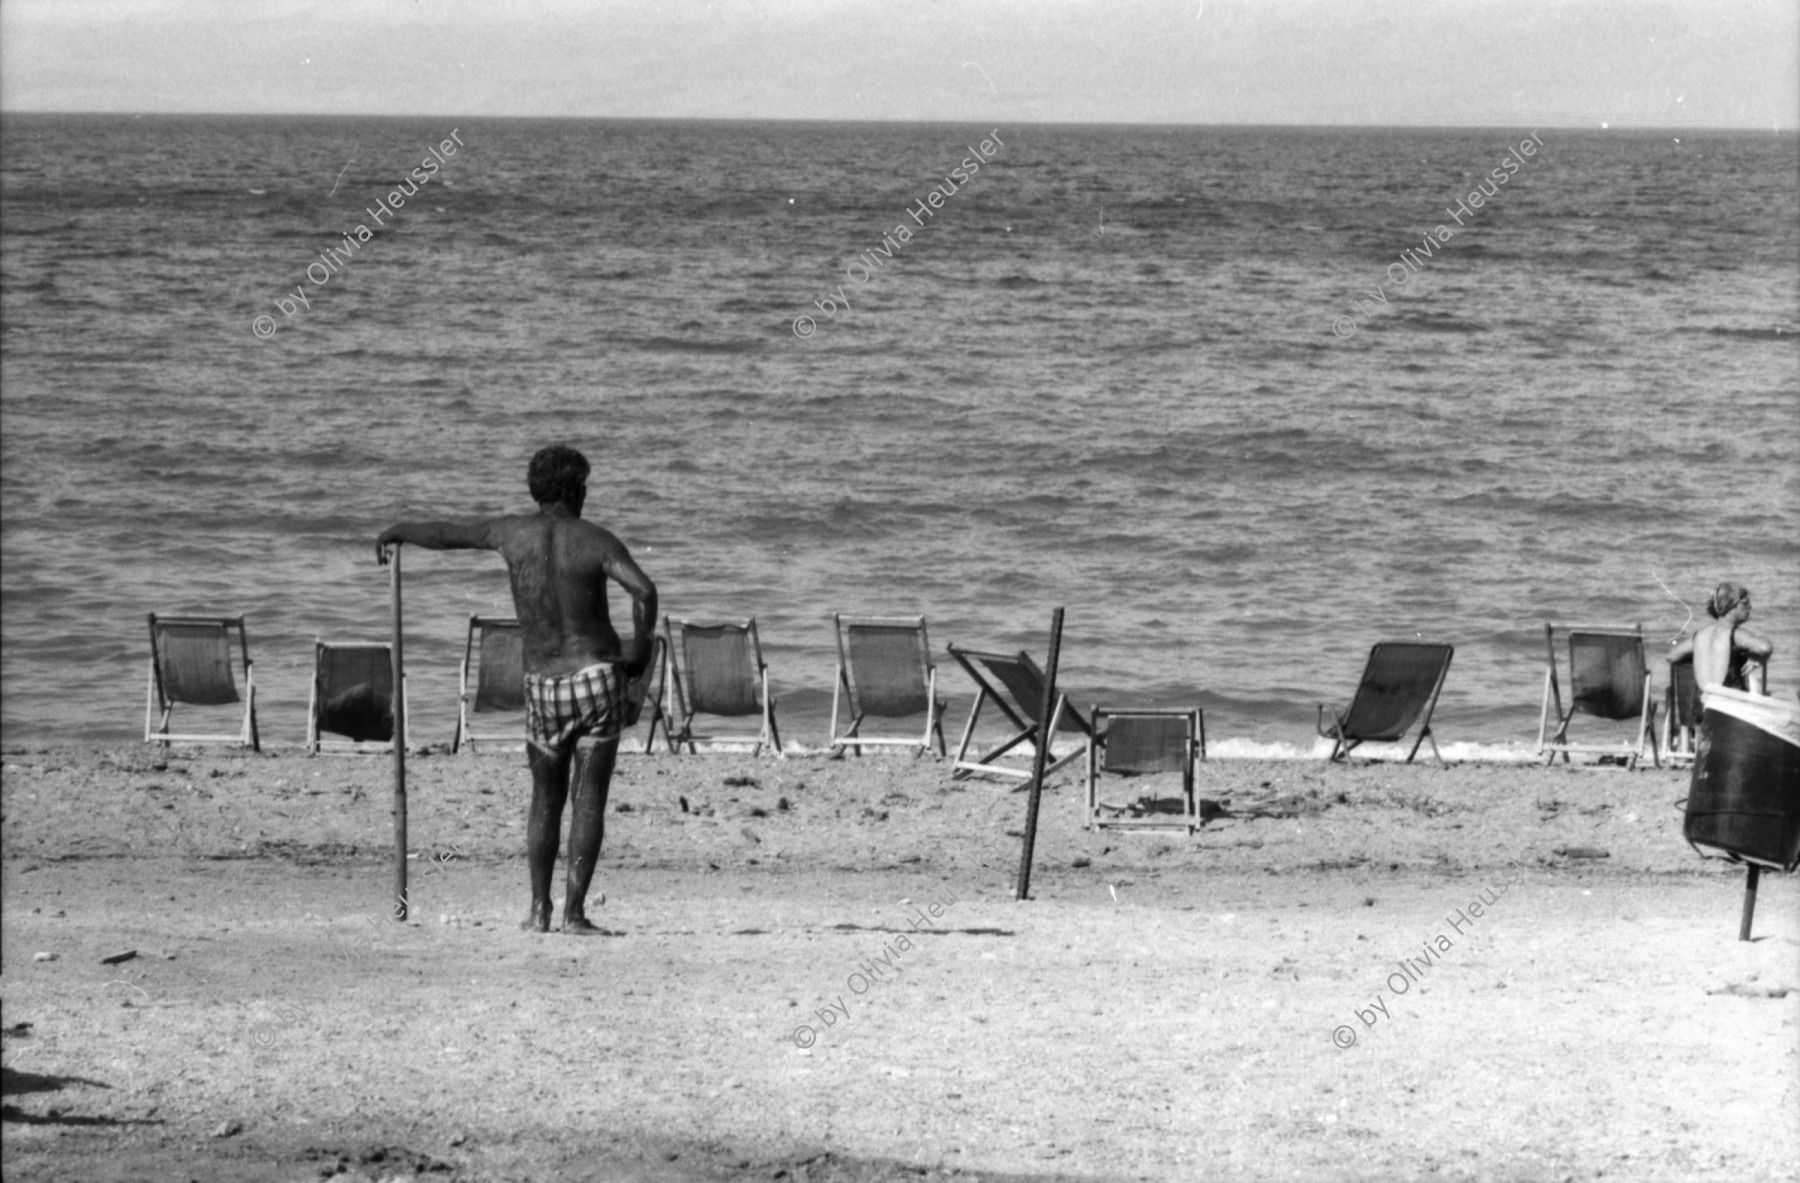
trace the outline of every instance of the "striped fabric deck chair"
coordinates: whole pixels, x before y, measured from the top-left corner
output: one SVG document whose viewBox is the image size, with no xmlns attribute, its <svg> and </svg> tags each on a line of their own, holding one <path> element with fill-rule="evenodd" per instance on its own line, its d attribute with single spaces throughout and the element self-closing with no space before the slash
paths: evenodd
<svg viewBox="0 0 1800 1183">
<path fill-rule="evenodd" d="M 940 721 L 944 705 L 936 695 L 936 669 L 930 660 L 925 617 L 865 618 L 833 614 L 839 658 L 837 683 L 834 687 L 830 745 L 834 754 L 849 746 L 860 756 L 862 746 L 914 747 L 927 752 L 934 740 L 940 755 L 947 754 Z M 861 733 L 862 724 L 870 717 L 892 719 L 913 717 L 924 715 L 924 731 L 917 737 L 891 735 L 871 736 Z M 840 701 L 848 708 L 848 727 L 839 731 Z"/>
<path fill-rule="evenodd" d="M 331 643 L 315 640 L 315 664 L 309 707 L 307 751 L 316 753 L 321 751 L 378 753 L 392 751 L 395 730 L 392 707 L 392 649 L 389 643 Z M 337 737 L 325 739 L 325 732 Z"/>
<path fill-rule="evenodd" d="M 238 744 L 260 752 L 252 661 L 248 656 L 245 617 L 160 616 L 151 612 L 148 617 L 152 653 L 146 703 L 145 741 L 166 746 L 172 742 Z M 177 704 L 201 707 L 229 706 L 243 702 L 241 722 L 236 733 L 175 734 L 170 731 L 172 713 Z M 245 685 L 241 697 L 234 680 L 232 646 L 234 630 Z"/>
<path fill-rule="evenodd" d="M 465 749 L 472 755 L 479 743 L 504 745 L 504 750 L 521 751 L 525 749 L 522 632 L 518 619 L 470 615 L 464 655 L 459 670 L 459 719 L 452 746 L 452 753 Z M 504 730 L 498 728 L 478 734 L 474 729 L 479 715 L 512 715 Z"/>
<path fill-rule="evenodd" d="M 1547 659 L 1537 751 L 1552 764 L 1560 753 L 1567 763 L 1571 752 L 1586 752 L 1624 758 L 1627 766 L 1634 769 L 1648 745 L 1655 765 L 1661 767 L 1655 728 L 1656 705 L 1651 693 L 1651 681 L 1641 626 L 1631 628 L 1569 627 L 1566 631 L 1570 668 L 1570 701 L 1565 711 L 1558 676 L 1553 623 L 1545 622 Z M 1636 721 L 1635 737 L 1607 743 L 1575 743 L 1568 738 L 1569 725 L 1577 713 L 1611 721 Z"/>
<path fill-rule="evenodd" d="M 979 688 L 953 763 L 952 780 L 978 773 L 1029 780 L 1031 769 L 996 764 L 998 758 L 1029 742 L 1035 745 L 1045 689 L 1045 674 L 1026 652 L 1010 654 L 961 649 L 952 642 L 946 648 Z M 1060 733 L 1092 738 L 1091 723 L 1070 703 L 1066 694 L 1057 694 L 1050 723 L 1051 746 L 1047 754 L 1045 777 L 1082 756 L 1085 743 L 1057 757 L 1053 742 Z M 970 760 L 966 756 L 983 706 L 991 700 L 1016 731 L 998 745 Z"/>
<path fill-rule="evenodd" d="M 1702 715 L 1702 704 L 1690 657 L 1670 665 L 1670 682 L 1666 690 L 1662 728 L 1662 754 L 1673 764 L 1688 763 L 1694 760 L 1696 739 Z"/>
<path fill-rule="evenodd" d="M 1347 758 L 1350 751 L 1363 742 L 1401 742 L 1415 722 L 1420 722 L 1419 733 L 1405 759 L 1410 764 L 1422 743 L 1429 739 L 1440 763 L 1444 762 L 1431 730 L 1431 718 L 1455 651 L 1451 644 L 1419 642 L 1384 642 L 1375 644 L 1349 708 L 1341 713 L 1332 708 L 1330 727 L 1324 723 L 1327 704 L 1319 704 L 1318 734 L 1334 741 L 1328 763 Z"/>
<path fill-rule="evenodd" d="M 671 655 L 668 685 L 674 731 L 670 743 L 675 750 L 685 743 L 690 752 L 697 752 L 696 741 L 752 743 L 754 756 L 768 746 L 776 755 L 785 757 L 775 719 L 775 700 L 770 696 L 768 672 L 760 651 L 760 642 L 754 616 L 743 622 L 702 623 L 665 617 L 665 630 Z M 697 714 L 732 719 L 758 717 L 761 721 L 759 734 L 695 734 L 694 721 Z"/>
<path fill-rule="evenodd" d="M 1195 788 L 1195 766 L 1206 756 L 1202 710 L 1108 710 L 1096 705 L 1091 714 L 1092 733 L 1085 749 L 1088 759 L 1083 827 L 1185 828 L 1191 836 L 1201 823 Z M 1102 776 L 1133 778 L 1162 774 L 1164 780 L 1147 784 L 1149 791 L 1128 802 L 1101 799 L 1100 787 Z M 1156 795 L 1171 773 L 1179 776 L 1178 808 L 1170 809 L 1171 799 Z"/>
</svg>

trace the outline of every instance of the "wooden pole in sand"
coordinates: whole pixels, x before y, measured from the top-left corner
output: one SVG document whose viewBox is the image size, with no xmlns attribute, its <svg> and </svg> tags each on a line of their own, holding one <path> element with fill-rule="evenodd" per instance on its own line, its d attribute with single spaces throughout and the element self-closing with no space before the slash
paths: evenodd
<svg viewBox="0 0 1800 1183">
<path fill-rule="evenodd" d="M 1015 897 L 1019 902 L 1028 899 L 1042 788 L 1051 738 L 1051 725 L 1056 697 L 1056 687 L 1064 609 L 1058 606 L 1053 613 L 1049 651 L 1045 672 L 1044 693 L 1038 716 L 1034 761 Z"/>
<path fill-rule="evenodd" d="M 407 806 L 405 756 L 406 721 L 405 716 L 401 558 L 401 545 L 396 543 L 393 547 L 390 565 L 390 578 L 392 609 L 392 700 L 394 772 L 395 894 L 392 911 L 396 920 L 408 920 L 407 874 Z"/>
<path fill-rule="evenodd" d="M 1750 941 L 1756 902 L 1756 897 L 1760 876 L 1761 866 L 1755 863 L 1748 864 L 1739 937 L 1740 941 Z"/>
</svg>

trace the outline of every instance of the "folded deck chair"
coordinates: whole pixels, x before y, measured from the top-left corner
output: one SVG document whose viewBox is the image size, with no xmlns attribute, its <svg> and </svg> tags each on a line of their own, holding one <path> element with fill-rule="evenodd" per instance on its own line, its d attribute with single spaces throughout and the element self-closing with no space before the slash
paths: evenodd
<svg viewBox="0 0 1800 1183">
<path fill-rule="evenodd" d="M 784 756 L 775 717 L 775 700 L 770 696 L 767 668 L 762 659 L 755 617 L 740 623 L 701 623 L 664 617 L 671 659 L 668 683 L 674 731 L 670 741 L 674 749 L 685 743 L 690 752 L 697 752 L 696 741 L 753 743 L 753 756 L 767 746 L 778 756 Z M 697 715 L 737 718 L 759 717 L 759 734 L 695 734 L 694 721 Z"/>
<path fill-rule="evenodd" d="M 930 660 L 925 618 L 859 618 L 833 614 L 839 657 L 838 679 L 834 687 L 830 745 L 834 754 L 848 745 L 860 755 L 862 746 L 895 746 L 929 750 L 934 738 L 940 755 L 947 754 L 941 729 L 941 714 L 944 704 L 936 698 L 936 670 Z M 865 735 L 861 730 L 866 718 L 907 718 L 923 715 L 926 721 L 920 737 Z M 848 707 L 848 728 L 839 730 L 840 700 Z"/>
<path fill-rule="evenodd" d="M 459 675 L 459 719 L 452 746 L 453 753 L 465 748 L 473 755 L 478 743 L 504 745 L 507 750 L 519 751 L 525 749 L 522 631 L 517 619 L 471 615 Z M 474 730 L 479 715 L 511 715 L 507 725 L 478 733 Z"/>
<path fill-rule="evenodd" d="M 1453 656 L 1453 645 L 1421 642 L 1381 642 L 1374 646 L 1349 708 L 1341 713 L 1333 709 L 1329 729 L 1324 723 L 1326 704 L 1319 704 L 1319 735 L 1335 740 L 1327 762 L 1344 759 L 1353 748 L 1364 742 L 1400 742 L 1416 721 L 1421 721 L 1419 733 L 1406 759 L 1410 764 L 1424 740 L 1430 739 L 1435 757 L 1444 762 L 1431 731 L 1431 717 Z"/>
<path fill-rule="evenodd" d="M 1702 704 L 1693 671 L 1692 657 L 1670 665 L 1670 683 L 1666 690 L 1662 728 L 1662 751 L 1672 764 L 1690 762 L 1694 759 L 1696 738 L 1702 715 Z"/>
<path fill-rule="evenodd" d="M 237 744 L 260 751 L 252 662 L 248 655 L 244 617 L 216 617 L 158 616 L 151 612 L 148 617 L 152 651 L 146 705 L 145 741 L 166 745 L 172 742 Z M 243 702 L 242 720 L 236 733 L 174 734 L 170 731 L 172 711 L 177 704 L 196 706 L 227 706 Z M 240 697 L 232 672 L 232 634 L 235 630 L 245 689 Z"/>
<path fill-rule="evenodd" d="M 1204 728 L 1201 710 L 1107 710 L 1096 705 L 1092 712 L 1092 733 L 1085 749 L 1088 756 L 1084 827 L 1180 827 L 1192 834 L 1201 822 L 1195 790 L 1195 764 L 1204 757 Z M 1100 782 L 1104 775 L 1129 778 L 1161 773 L 1180 774 L 1179 810 L 1167 809 L 1167 799 L 1142 794 L 1130 803 L 1101 799 Z"/>
<path fill-rule="evenodd" d="M 1567 763 L 1570 752 L 1587 752 L 1626 757 L 1627 766 L 1634 768 L 1648 744 L 1654 762 L 1660 767 L 1655 730 L 1656 705 L 1651 694 L 1651 677 L 1645 654 L 1641 626 L 1632 629 L 1575 627 L 1566 629 L 1570 667 L 1570 701 L 1565 711 L 1558 676 L 1554 637 L 1555 627 L 1546 621 L 1547 661 L 1537 750 L 1552 764 L 1559 753 Z M 1636 739 L 1602 743 L 1574 743 L 1568 738 L 1569 723 L 1578 712 L 1607 720 L 1636 720 Z"/>
<path fill-rule="evenodd" d="M 391 752 L 395 733 L 392 706 L 392 651 L 389 643 L 331 643 L 315 640 L 315 665 L 309 707 L 307 751 Z M 324 738 L 327 732 L 339 738 Z"/>
<path fill-rule="evenodd" d="M 1024 743 L 1036 743 L 1045 687 L 1045 675 L 1028 653 L 1005 654 L 961 649 L 953 643 L 946 647 L 979 688 L 961 740 L 951 776 L 954 780 L 977 772 L 1029 780 L 1031 770 L 998 764 L 994 761 Z M 1054 752 L 1054 740 L 1060 732 L 1091 738 L 1091 725 L 1062 693 L 1057 695 L 1050 722 L 1051 745 L 1046 758 L 1045 777 L 1083 755 L 1084 744 L 1059 757 Z M 1003 742 L 971 760 L 966 758 L 978 718 L 990 700 L 1017 730 Z"/>
</svg>

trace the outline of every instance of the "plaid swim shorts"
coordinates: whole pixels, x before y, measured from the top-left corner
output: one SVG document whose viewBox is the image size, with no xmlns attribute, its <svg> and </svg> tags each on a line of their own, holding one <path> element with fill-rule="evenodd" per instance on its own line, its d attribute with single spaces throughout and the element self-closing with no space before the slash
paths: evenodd
<svg viewBox="0 0 1800 1183">
<path fill-rule="evenodd" d="M 584 736 L 591 735 L 603 741 L 617 738 L 624 720 L 625 704 L 616 667 L 610 663 L 598 663 L 566 676 L 525 675 L 524 684 L 527 713 L 526 730 L 528 743 L 547 754 L 556 755 Z"/>
</svg>

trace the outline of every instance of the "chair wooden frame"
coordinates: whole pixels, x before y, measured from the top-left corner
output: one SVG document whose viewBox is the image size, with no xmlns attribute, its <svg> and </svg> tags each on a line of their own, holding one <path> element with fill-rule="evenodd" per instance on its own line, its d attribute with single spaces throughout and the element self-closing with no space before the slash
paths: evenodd
<svg viewBox="0 0 1800 1183">
<path fill-rule="evenodd" d="M 1205 759 L 1205 737 L 1203 711 L 1197 707 L 1182 709 L 1108 709 L 1096 704 L 1090 714 L 1091 730 L 1084 751 L 1086 755 L 1086 785 L 1084 801 L 1084 829 L 1109 827 L 1161 829 L 1182 828 L 1191 836 L 1199 827 L 1201 822 L 1195 786 L 1197 765 Z M 1182 813 L 1124 816 L 1132 807 L 1113 804 L 1100 800 L 1099 779 L 1103 770 L 1100 750 L 1105 746 L 1109 732 L 1109 721 L 1123 718 L 1160 719 L 1180 719 L 1187 723 L 1186 754 L 1183 762 Z M 1114 811 L 1110 817 L 1103 813 L 1108 810 Z"/>
<path fill-rule="evenodd" d="M 1420 729 L 1404 762 L 1411 764 L 1423 742 L 1430 741 L 1436 759 L 1445 764 L 1431 728 L 1431 721 L 1454 654 L 1454 646 L 1447 643 L 1410 641 L 1375 643 L 1349 706 L 1343 713 L 1332 708 L 1330 728 L 1325 725 L 1326 704 L 1319 703 L 1317 729 L 1320 736 L 1334 740 L 1328 763 L 1346 760 L 1353 749 L 1365 742 L 1402 742 L 1416 719 Z M 1357 726 L 1359 715 L 1373 707 L 1373 699 L 1381 690 L 1371 680 L 1385 651 L 1391 649 L 1409 649 L 1439 651 L 1441 659 L 1429 693 L 1398 728 L 1366 728 Z"/>
<path fill-rule="evenodd" d="M 863 746 L 911 747 L 923 752 L 930 750 L 934 739 L 940 756 L 948 755 L 940 723 L 945 704 L 937 698 L 937 671 L 931 660 L 925 617 L 856 617 L 835 613 L 833 617 L 839 661 L 833 697 L 830 737 L 830 747 L 834 754 L 849 746 L 859 757 Z M 867 711 L 863 700 L 866 687 L 860 684 L 851 660 L 846 630 L 854 631 L 859 628 L 916 630 L 920 675 L 924 696 L 925 729 L 919 738 L 895 736 L 870 736 L 860 733 Z M 847 705 L 850 717 L 848 727 L 839 731 L 840 702 Z"/>
<path fill-rule="evenodd" d="M 627 695 L 638 699 L 638 714 L 636 722 L 643 722 L 643 712 L 647 710 L 650 716 L 642 754 L 652 754 L 658 725 L 662 728 L 664 739 L 671 753 L 678 752 L 671 728 L 672 713 L 668 700 L 672 691 L 669 685 L 669 651 L 664 637 L 658 633 L 652 637 L 652 656 L 637 684 L 627 687 Z"/>
<path fill-rule="evenodd" d="M 478 660 L 485 651 L 488 635 L 507 631 L 521 632 L 519 621 L 512 617 L 496 617 L 470 614 L 464 655 L 459 666 L 459 718 L 452 744 L 452 754 L 463 751 L 472 755 L 476 753 L 478 743 L 505 745 L 502 750 L 517 752 L 525 750 L 524 725 L 523 671 L 521 661 L 517 711 L 484 706 L 480 700 L 486 661 Z M 470 716 L 489 713 L 516 713 L 520 717 L 516 728 L 509 735 L 496 732 L 476 733 L 476 721 Z"/>
<path fill-rule="evenodd" d="M 252 659 L 248 657 L 246 617 L 164 616 L 148 613 L 151 650 L 146 703 L 145 742 L 167 746 L 172 743 L 235 744 L 260 752 L 260 738 L 257 724 Z M 170 628 L 202 628 L 220 633 L 229 651 L 231 631 L 235 629 L 244 684 L 243 693 L 239 694 L 231 676 L 229 660 L 225 665 L 220 690 L 230 690 L 230 697 L 202 705 L 226 705 L 237 702 L 245 704 L 243 716 L 238 733 L 176 734 L 170 731 L 173 708 L 181 701 L 167 684 L 162 667 L 162 648 L 159 643 Z"/>
<path fill-rule="evenodd" d="M 1014 768 L 994 763 L 999 757 L 1028 742 L 1035 743 L 1039 728 L 1035 715 L 1041 708 L 1045 675 L 1028 653 L 1022 651 L 1012 654 L 964 649 L 951 642 L 946 649 L 979 688 L 953 762 L 952 780 L 978 773 L 1030 781 L 1033 772 L 1028 768 Z M 1045 777 L 1082 757 L 1086 743 L 1059 757 L 1054 752 L 1054 739 L 1067 722 L 1089 742 L 1093 734 L 1091 723 L 1069 701 L 1067 694 L 1058 693 L 1049 723 L 1050 745 L 1046 755 Z M 971 760 L 965 758 L 984 705 L 991 700 L 1017 731 L 1003 742 Z M 1036 688 L 1036 701 L 1020 701 L 1003 687 L 1005 680 L 994 667 L 1016 671 L 1014 676 Z M 984 665 L 1003 686 L 996 686 L 976 665 Z"/>
<path fill-rule="evenodd" d="M 1553 764 L 1560 753 L 1567 764 L 1570 753 L 1590 753 L 1626 757 L 1626 766 L 1634 770 L 1648 745 L 1655 767 L 1662 766 L 1656 728 L 1657 704 L 1651 692 L 1651 671 L 1644 651 L 1642 625 L 1628 629 L 1617 627 L 1565 626 L 1570 661 L 1571 701 L 1564 711 L 1555 650 L 1555 625 L 1545 622 L 1547 660 L 1536 753 L 1547 756 L 1545 764 Z M 1634 689 L 1641 695 L 1635 739 L 1611 744 L 1583 744 L 1569 741 L 1568 728 L 1576 712 L 1588 713 L 1575 693 L 1575 651 L 1583 636 L 1634 640 L 1643 672 L 1641 684 Z M 1630 719 L 1628 714 L 1614 721 Z"/>
<path fill-rule="evenodd" d="M 1673 765 L 1691 763 L 1696 755 L 1696 745 L 1702 710 L 1700 694 L 1694 679 L 1691 655 L 1682 661 L 1669 663 L 1669 683 L 1665 690 L 1661 735 L 1662 755 Z"/>
<path fill-rule="evenodd" d="M 664 616 L 664 627 L 669 658 L 667 685 L 670 704 L 669 716 L 674 722 L 669 744 L 675 752 L 685 743 L 690 753 L 697 753 L 697 741 L 754 744 L 752 755 L 758 755 L 766 745 L 779 757 L 786 758 L 775 717 L 776 700 L 770 696 L 768 669 L 762 655 L 755 617 L 741 621 L 694 621 Z M 696 734 L 692 726 L 696 715 L 704 713 L 723 718 L 747 717 L 741 714 L 722 714 L 704 709 L 707 704 L 697 701 L 698 693 L 692 661 L 694 655 L 688 644 L 689 630 L 704 630 L 739 636 L 755 681 L 754 692 L 758 702 L 762 728 L 757 735 Z"/>
<path fill-rule="evenodd" d="M 320 724 L 321 700 L 321 670 L 326 652 L 338 649 L 379 649 L 388 653 L 391 660 L 392 646 L 390 642 L 328 642 L 315 637 L 315 658 L 309 696 L 308 725 L 306 748 L 311 753 L 379 754 L 392 752 L 395 739 L 366 741 L 324 738 Z M 403 718 L 395 736 L 404 745 L 410 732 L 411 709 L 404 675 L 401 684 Z"/>
</svg>

